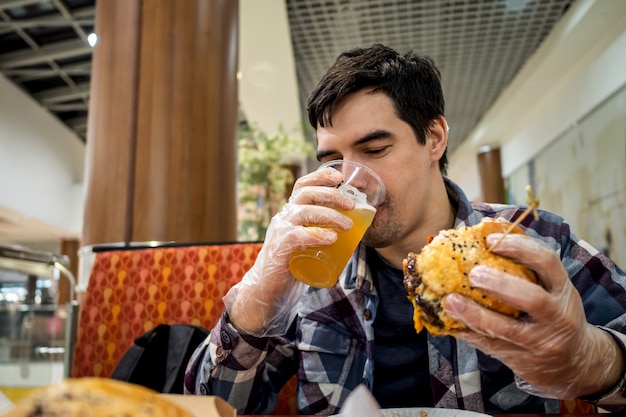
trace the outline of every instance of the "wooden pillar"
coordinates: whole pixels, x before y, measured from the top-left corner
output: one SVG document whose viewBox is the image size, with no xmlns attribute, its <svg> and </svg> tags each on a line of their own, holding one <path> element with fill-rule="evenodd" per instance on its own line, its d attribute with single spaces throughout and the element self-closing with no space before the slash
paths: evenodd
<svg viewBox="0 0 626 417">
<path fill-rule="evenodd" d="M 68 270 L 73 274 L 75 279 L 78 280 L 78 259 L 79 241 L 75 239 L 63 239 L 61 242 L 61 248 L 60 253 L 68 257 L 69 261 Z M 56 303 L 59 305 L 64 305 L 70 301 L 70 284 L 69 280 L 65 275 L 61 274 L 58 285 L 58 294 Z"/>
<path fill-rule="evenodd" d="M 107 0 L 97 2 L 95 30 L 99 38 L 94 50 L 87 138 L 86 196 L 82 244 L 89 245 L 106 243 L 155 241 L 201 242 L 236 240 L 236 160 L 238 0 Z"/>
<path fill-rule="evenodd" d="M 504 182 L 501 171 L 501 164 L 500 149 L 487 146 L 479 147 L 477 154 L 482 193 L 482 200 L 491 203 L 505 203 L 505 191 Z"/>
</svg>

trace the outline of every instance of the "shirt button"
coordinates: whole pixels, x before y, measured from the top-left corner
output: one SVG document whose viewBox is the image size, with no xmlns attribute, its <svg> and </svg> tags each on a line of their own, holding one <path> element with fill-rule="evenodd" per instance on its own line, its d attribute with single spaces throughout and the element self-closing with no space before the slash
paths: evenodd
<svg viewBox="0 0 626 417">
<path fill-rule="evenodd" d="M 221 345 L 218 345 L 216 348 L 216 356 L 219 357 L 223 356 L 223 349 Z"/>
<path fill-rule="evenodd" d="M 366 308 L 363 312 L 363 318 L 366 320 L 370 320 L 371 316 L 371 312 L 370 310 Z"/>
<path fill-rule="evenodd" d="M 221 338 L 224 343 L 229 344 L 231 341 L 231 339 L 229 335 L 226 331 L 223 330 L 221 333 Z"/>
</svg>

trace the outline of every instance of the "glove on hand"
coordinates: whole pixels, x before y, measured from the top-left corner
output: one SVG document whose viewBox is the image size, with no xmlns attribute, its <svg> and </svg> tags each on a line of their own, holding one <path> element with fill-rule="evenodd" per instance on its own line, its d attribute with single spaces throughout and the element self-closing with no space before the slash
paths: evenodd
<svg viewBox="0 0 626 417">
<path fill-rule="evenodd" d="M 351 199 L 344 197 L 335 187 L 342 182 L 341 173 L 334 169 L 329 168 L 315 171 L 298 179 L 288 203 L 270 220 L 263 246 L 253 266 L 235 286 L 224 296 L 224 302 L 232 323 L 238 330 L 258 336 L 271 336 L 285 334 L 297 313 L 298 302 L 307 286 L 295 279 L 290 272 L 288 267 L 291 256 L 296 249 L 310 246 L 333 244 L 337 237 L 336 230 L 348 230 L 352 225 L 351 219 L 334 209 L 350 210 L 355 206 Z"/>
<path fill-rule="evenodd" d="M 480 350 L 498 359 L 512 369 L 517 376 L 518 386 L 531 394 L 562 399 L 571 399 L 604 391 L 614 386 L 623 373 L 623 356 L 615 340 L 606 332 L 587 323 L 580 295 L 571 282 L 557 254 L 539 242 L 527 236 L 519 235 L 507 235 L 493 251 L 498 254 L 512 258 L 534 270 L 541 285 L 537 285 L 503 272 L 484 266 L 477 266 L 470 273 L 470 282 L 529 315 L 516 319 L 507 317 L 481 307 L 472 301 L 457 294 L 448 295 L 444 301 L 444 307 L 456 318 L 467 324 L 470 330 L 462 332 L 455 336 L 470 343 Z M 486 241 L 488 245 L 493 244 L 501 234 L 491 234 Z"/>
</svg>

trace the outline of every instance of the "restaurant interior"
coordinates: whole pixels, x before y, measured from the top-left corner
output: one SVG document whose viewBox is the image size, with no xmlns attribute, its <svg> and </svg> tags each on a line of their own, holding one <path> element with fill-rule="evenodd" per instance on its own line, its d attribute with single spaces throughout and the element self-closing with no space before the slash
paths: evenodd
<svg viewBox="0 0 626 417">
<path fill-rule="evenodd" d="M 526 204 L 529 183 L 545 208 L 568 219 L 578 235 L 626 268 L 626 2 L 619 0 L 388 0 L 254 0 L 169 2 L 165 0 L 0 0 L 0 397 L 16 402 L 34 389 L 70 377 L 109 376 L 135 338 L 160 323 L 188 323 L 210 328 L 223 310 L 222 296 L 252 265 L 261 248 L 267 224 L 287 198 L 295 178 L 316 168 L 315 134 L 303 117 L 307 95 L 340 51 L 377 42 L 402 50 L 414 49 L 433 57 L 441 70 L 449 129 L 449 177 L 463 188 L 471 200 Z M 296 414 L 292 390 L 281 395 L 277 414 Z"/>
</svg>

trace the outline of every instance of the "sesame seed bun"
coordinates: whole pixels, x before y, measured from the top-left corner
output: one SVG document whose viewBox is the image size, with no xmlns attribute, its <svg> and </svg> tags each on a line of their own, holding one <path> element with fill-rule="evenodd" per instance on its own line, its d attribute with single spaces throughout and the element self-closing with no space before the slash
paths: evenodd
<svg viewBox="0 0 626 417">
<path fill-rule="evenodd" d="M 16 405 L 10 412 L 10 416 L 31 417 L 83 417 L 87 416 L 100 417 L 192 417 L 191 413 L 170 401 L 160 396 L 157 392 L 139 385 L 105 378 L 70 378 L 59 383 L 38 389 L 21 400 Z"/>
<path fill-rule="evenodd" d="M 479 289 L 471 286 L 468 279 L 469 273 L 474 266 L 485 265 L 493 267 L 532 282 L 537 282 L 534 272 L 522 265 L 502 256 L 487 252 L 486 237 L 492 233 L 503 233 L 511 226 L 510 222 L 489 220 L 468 228 L 444 230 L 432 238 L 419 254 L 411 252 L 403 262 L 404 283 L 408 296 L 414 307 L 414 322 L 417 333 L 425 328 L 434 336 L 452 335 L 457 331 L 465 329 L 465 325 L 449 316 L 442 305 L 444 296 L 451 293 L 459 293 L 494 311 L 513 317 L 519 317 L 521 312 Z M 517 225 L 510 233 L 525 234 Z"/>
</svg>

